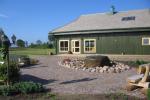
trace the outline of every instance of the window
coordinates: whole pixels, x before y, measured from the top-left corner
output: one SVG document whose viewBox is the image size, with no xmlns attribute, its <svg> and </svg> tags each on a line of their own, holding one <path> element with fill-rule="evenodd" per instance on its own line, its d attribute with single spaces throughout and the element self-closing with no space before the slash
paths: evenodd
<svg viewBox="0 0 150 100">
<path fill-rule="evenodd" d="M 123 16 L 122 21 L 126 21 L 135 20 L 135 16 L 130 16 L 128 17 L 124 17 Z"/>
<path fill-rule="evenodd" d="M 150 36 L 149 38 L 147 37 L 143 38 L 142 39 L 142 45 L 150 45 Z"/>
<path fill-rule="evenodd" d="M 60 40 L 59 43 L 59 51 L 62 52 L 68 52 L 69 50 L 69 40 Z"/>
<path fill-rule="evenodd" d="M 84 52 L 87 53 L 96 53 L 96 39 L 85 39 L 84 42 Z"/>
</svg>

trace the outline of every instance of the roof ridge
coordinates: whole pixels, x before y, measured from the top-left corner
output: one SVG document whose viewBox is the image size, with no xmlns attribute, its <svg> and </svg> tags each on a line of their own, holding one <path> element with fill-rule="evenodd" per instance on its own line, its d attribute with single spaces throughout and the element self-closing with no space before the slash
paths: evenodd
<svg viewBox="0 0 150 100">
<path fill-rule="evenodd" d="M 150 11 L 150 8 L 146 8 L 148 9 L 137 9 L 131 10 L 121 11 L 117 11 L 117 13 L 124 13 L 129 12 L 142 11 Z M 97 15 L 101 15 L 110 14 L 112 12 L 104 12 L 100 13 L 96 13 L 86 14 L 80 15 L 81 17 L 84 16 Z"/>
</svg>

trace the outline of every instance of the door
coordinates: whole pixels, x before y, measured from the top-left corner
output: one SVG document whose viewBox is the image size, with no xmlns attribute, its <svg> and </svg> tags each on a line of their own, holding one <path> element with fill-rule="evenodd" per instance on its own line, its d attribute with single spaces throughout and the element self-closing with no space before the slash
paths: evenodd
<svg viewBox="0 0 150 100">
<path fill-rule="evenodd" d="M 75 54 L 79 54 L 80 52 L 80 40 L 72 40 L 71 44 L 72 48 L 72 52 Z"/>
</svg>

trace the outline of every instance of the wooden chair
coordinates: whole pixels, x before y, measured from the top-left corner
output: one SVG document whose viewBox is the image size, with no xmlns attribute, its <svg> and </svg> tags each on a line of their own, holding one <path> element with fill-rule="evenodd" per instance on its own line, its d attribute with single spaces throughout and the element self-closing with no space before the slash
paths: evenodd
<svg viewBox="0 0 150 100">
<path fill-rule="evenodd" d="M 137 75 L 133 75 L 133 76 L 127 78 L 127 90 L 131 91 L 132 90 L 139 88 L 144 88 L 146 91 L 150 86 L 150 64 L 145 64 L 140 66 L 139 65 L 138 74 Z"/>
</svg>

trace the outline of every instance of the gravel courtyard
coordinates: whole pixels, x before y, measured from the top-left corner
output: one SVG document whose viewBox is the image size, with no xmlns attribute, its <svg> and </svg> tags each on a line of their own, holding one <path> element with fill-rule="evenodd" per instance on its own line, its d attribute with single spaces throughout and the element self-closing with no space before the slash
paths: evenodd
<svg viewBox="0 0 150 100">
<path fill-rule="evenodd" d="M 51 88 L 53 93 L 58 93 L 85 94 L 98 94 L 103 93 L 118 92 L 122 91 L 125 92 L 126 78 L 129 76 L 136 74 L 136 70 L 135 69 L 131 69 L 131 70 L 119 73 L 93 73 L 80 70 L 75 70 L 62 67 L 58 65 L 58 61 L 59 61 L 61 57 L 59 56 L 36 56 L 35 58 L 39 60 L 40 61 L 38 65 L 31 66 L 29 67 L 21 68 L 22 80 L 24 80 L 38 82 L 42 83 L 46 88 Z"/>
</svg>

